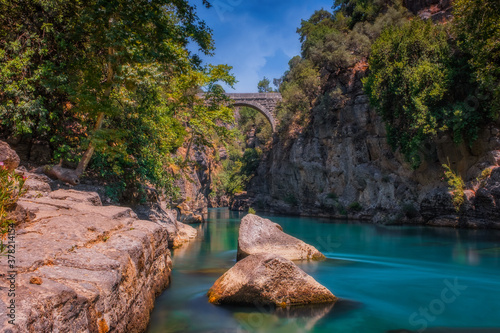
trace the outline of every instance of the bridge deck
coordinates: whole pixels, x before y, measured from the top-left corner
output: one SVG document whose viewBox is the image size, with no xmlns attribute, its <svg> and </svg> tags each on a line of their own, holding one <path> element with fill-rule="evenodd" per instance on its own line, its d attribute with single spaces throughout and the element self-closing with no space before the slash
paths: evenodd
<svg viewBox="0 0 500 333">
<path fill-rule="evenodd" d="M 234 99 L 236 98 L 239 99 L 282 99 L 282 97 L 280 93 L 226 93 L 226 95 Z"/>
</svg>

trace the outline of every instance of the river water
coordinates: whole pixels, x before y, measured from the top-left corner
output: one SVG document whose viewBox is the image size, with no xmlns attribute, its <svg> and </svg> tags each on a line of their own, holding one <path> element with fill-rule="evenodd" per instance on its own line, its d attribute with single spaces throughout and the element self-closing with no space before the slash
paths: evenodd
<svg viewBox="0 0 500 333">
<path fill-rule="evenodd" d="M 216 306 L 208 303 L 206 293 L 218 277 L 235 264 L 239 222 L 243 214 L 222 209 L 210 210 L 208 223 L 198 225 L 199 239 L 172 252 L 174 265 L 171 286 L 157 299 L 148 332 L 153 333 L 193 332 L 281 332 L 285 333 L 306 332 L 398 332 L 449 332 L 500 333 L 500 231 L 494 231 L 402 226 L 385 226 L 297 217 L 265 216 L 280 224 L 286 232 L 314 246 L 328 257 L 325 261 L 296 263 L 305 271 L 341 299 L 332 307 L 309 307 L 277 312 L 272 309 Z"/>
</svg>

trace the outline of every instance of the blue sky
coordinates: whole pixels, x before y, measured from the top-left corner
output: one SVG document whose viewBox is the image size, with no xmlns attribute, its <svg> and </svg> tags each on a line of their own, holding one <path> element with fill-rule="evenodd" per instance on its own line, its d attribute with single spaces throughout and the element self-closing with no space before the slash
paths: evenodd
<svg viewBox="0 0 500 333">
<path fill-rule="evenodd" d="M 256 92 L 258 82 L 265 76 L 271 80 L 281 76 L 288 68 L 288 61 L 294 56 L 300 54 L 300 46 L 299 37 L 295 30 L 300 26 L 301 19 L 308 19 L 317 10 L 323 8 L 331 11 L 334 0 L 211 0 L 213 7 L 207 10 L 203 7 L 200 0 L 190 0 L 190 3 L 197 6 L 198 16 L 205 21 L 213 31 L 216 49 L 214 57 L 202 58 L 207 62 L 214 64 L 227 64 L 233 67 L 233 73 L 239 82 L 235 85 L 236 90 L 227 89 L 228 92 Z"/>
</svg>

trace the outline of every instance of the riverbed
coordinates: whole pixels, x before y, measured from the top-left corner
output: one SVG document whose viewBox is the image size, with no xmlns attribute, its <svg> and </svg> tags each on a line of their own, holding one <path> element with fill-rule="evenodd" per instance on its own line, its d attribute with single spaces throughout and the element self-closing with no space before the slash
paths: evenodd
<svg viewBox="0 0 500 333">
<path fill-rule="evenodd" d="M 439 228 L 416 226 L 384 226 L 344 221 L 335 221 L 323 219 L 259 215 L 280 224 L 286 232 L 314 246 L 326 256 L 326 260 L 317 262 L 297 262 L 300 267 L 341 299 L 333 306 L 310 307 L 280 311 L 268 308 L 226 307 L 209 304 L 205 295 L 215 280 L 235 264 L 239 223 L 244 214 L 222 209 L 209 210 L 209 222 L 195 226 L 199 232 L 198 239 L 173 251 L 174 266 L 171 285 L 157 300 L 148 331 L 149 333 L 200 332 L 281 332 L 285 333 L 304 332 L 361 332 L 449 332 L 500 333 L 500 231 Z"/>
</svg>

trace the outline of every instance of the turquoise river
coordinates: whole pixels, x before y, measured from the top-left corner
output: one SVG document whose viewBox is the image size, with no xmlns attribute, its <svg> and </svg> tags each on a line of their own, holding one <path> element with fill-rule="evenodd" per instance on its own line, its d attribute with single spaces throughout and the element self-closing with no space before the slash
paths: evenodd
<svg viewBox="0 0 500 333">
<path fill-rule="evenodd" d="M 281 332 L 285 333 L 306 332 L 368 332 L 410 333 L 415 332 L 500 333 L 500 231 L 451 229 L 414 226 L 383 226 L 342 221 L 262 215 L 280 224 L 286 232 L 312 245 L 325 254 L 326 260 L 318 262 L 298 262 L 300 267 L 341 299 L 333 306 L 295 308 L 277 311 L 266 307 L 238 307 L 216 306 L 208 303 L 206 293 L 218 277 L 235 264 L 239 222 L 243 215 L 223 209 L 210 210 L 208 222 L 197 226 L 199 233 L 198 239 L 173 252 L 174 266 L 171 285 L 156 301 L 148 333 L 198 332 L 213 333 L 246 332 Z"/>
</svg>

